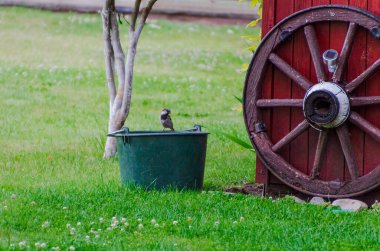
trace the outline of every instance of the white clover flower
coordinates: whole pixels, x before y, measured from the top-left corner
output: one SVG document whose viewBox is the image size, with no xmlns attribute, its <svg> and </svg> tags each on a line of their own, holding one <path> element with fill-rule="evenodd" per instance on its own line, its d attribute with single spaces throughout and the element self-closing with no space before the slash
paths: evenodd
<svg viewBox="0 0 380 251">
<path fill-rule="evenodd" d="M 75 233 L 75 228 L 71 227 L 73 228 L 69 228 L 71 229 L 69 230 L 71 235 L 74 235 Z"/>
<path fill-rule="evenodd" d="M 240 221 L 244 221 L 246 219 L 244 217 L 240 217 Z"/>
<path fill-rule="evenodd" d="M 101 235 L 97 234 L 95 236 L 96 239 L 100 238 L 100 236 Z"/>
<path fill-rule="evenodd" d="M 192 217 L 187 217 L 187 221 L 190 222 L 192 222 Z"/>
<path fill-rule="evenodd" d="M 70 251 L 75 251 L 75 247 L 71 245 L 69 248 Z"/>
<path fill-rule="evenodd" d="M 157 223 L 153 225 L 155 226 L 153 227 L 158 228 L 159 226 L 159 224 Z"/>
<path fill-rule="evenodd" d="M 40 242 L 36 242 L 34 245 L 36 249 L 37 247 L 37 249 L 41 247 L 41 243 Z"/>
<path fill-rule="evenodd" d="M 111 227 L 107 227 L 107 231 L 111 231 L 113 229 Z"/>
<path fill-rule="evenodd" d="M 65 206 L 61 209 L 65 210 L 69 209 Z"/>
<path fill-rule="evenodd" d="M 138 222 L 142 222 L 142 219 L 140 218 L 137 219 Z"/>
<path fill-rule="evenodd" d="M 126 222 L 126 218 L 122 217 L 121 220 L 122 223 L 125 223 Z"/>
<path fill-rule="evenodd" d="M 220 221 L 217 221 L 213 224 L 216 226 L 220 225 Z"/>
<path fill-rule="evenodd" d="M 237 224 L 238 222 L 237 221 L 233 221 L 233 224 Z"/>
<path fill-rule="evenodd" d="M 117 224 L 116 223 L 112 223 L 111 226 L 112 228 L 116 228 L 117 226 Z"/>
<path fill-rule="evenodd" d="M 189 229 L 192 229 L 193 228 L 192 225 L 189 225 Z"/>
<path fill-rule="evenodd" d="M 176 225 L 180 222 L 177 221 L 173 221 L 173 225 Z"/>
<path fill-rule="evenodd" d="M 112 217 L 112 221 L 114 222 L 118 220 L 117 219 L 114 215 L 114 217 Z"/>
<path fill-rule="evenodd" d="M 71 226 L 70 222 L 69 224 L 68 222 L 66 225 L 66 228 L 70 228 Z"/>
<path fill-rule="evenodd" d="M 47 244 L 43 242 L 43 244 L 42 242 L 40 246 L 42 249 L 46 248 Z"/>
<path fill-rule="evenodd" d="M 127 229 L 129 227 L 129 223 L 127 222 L 125 222 L 124 225 Z"/>
<path fill-rule="evenodd" d="M 138 229 L 141 230 L 144 228 L 143 224 L 140 223 L 138 226 Z"/>
<path fill-rule="evenodd" d="M 20 242 L 19 241 L 18 245 L 20 249 L 22 249 L 26 247 L 26 241 L 24 240 Z"/>
<path fill-rule="evenodd" d="M 41 226 L 43 228 L 48 228 L 50 226 L 50 222 L 49 221 L 45 221 Z"/>
<path fill-rule="evenodd" d="M 77 226 L 81 226 L 81 222 L 77 222 Z"/>
<path fill-rule="evenodd" d="M 85 236 L 85 241 L 89 242 L 90 240 L 90 236 L 86 235 L 88 236 Z"/>
<path fill-rule="evenodd" d="M 31 206 L 36 206 L 37 203 L 34 201 L 32 201 L 31 204 Z"/>
<path fill-rule="evenodd" d="M 15 200 L 17 198 L 16 194 L 12 194 L 11 197 L 12 200 Z"/>
<path fill-rule="evenodd" d="M 153 218 L 151 221 L 151 222 L 153 225 L 157 223 L 157 221 Z"/>
<path fill-rule="evenodd" d="M 100 223 L 103 223 L 104 222 L 104 218 L 102 217 L 100 217 L 99 220 Z"/>
</svg>

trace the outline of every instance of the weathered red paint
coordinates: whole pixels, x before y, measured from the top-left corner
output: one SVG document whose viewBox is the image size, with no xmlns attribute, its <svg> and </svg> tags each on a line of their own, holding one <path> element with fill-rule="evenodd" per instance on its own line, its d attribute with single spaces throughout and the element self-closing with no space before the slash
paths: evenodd
<svg viewBox="0 0 380 251">
<path fill-rule="evenodd" d="M 378 0 L 293 0 L 289 1 L 275 0 L 264 0 L 263 10 L 262 31 L 263 37 L 276 24 L 294 12 L 314 6 L 330 4 L 348 5 L 361 8 L 380 16 L 380 4 Z M 379 41 L 373 38 L 371 34 L 361 28 L 356 34 L 350 55 L 347 70 L 342 77 L 349 83 L 380 58 L 380 50 Z M 298 137 L 290 144 L 285 146 L 279 150 L 280 155 L 302 173 L 310 175 L 313 166 L 319 135 L 314 129 L 308 129 Z M 314 83 L 317 83 L 317 77 L 315 72 L 307 43 L 304 35 L 297 32 L 293 38 L 280 46 L 275 52 L 278 56 Z M 305 119 L 297 101 L 293 107 L 285 107 L 265 110 L 262 114 L 262 121 L 268 126 L 267 131 L 271 141 L 275 143 L 282 139 Z M 349 123 L 348 128 L 351 137 L 353 152 L 359 168 L 359 176 L 367 174 L 380 164 L 380 143 L 376 141 L 366 132 Z M 304 95 L 304 90 L 276 67 L 270 65 L 265 72 L 261 94 L 261 105 L 267 105 L 264 99 L 302 99 Z M 342 181 L 351 179 L 350 171 L 347 166 L 337 133 L 333 132 L 329 137 L 326 158 L 321 168 L 320 179 L 325 181 L 338 180 Z M 315 27 L 321 52 L 331 48 L 341 52 L 346 36 L 349 25 L 348 23 L 327 22 L 319 24 Z M 357 96 L 380 96 L 379 72 L 368 79 L 365 84 L 360 85 L 356 91 Z M 356 112 L 375 126 L 380 129 L 380 105 L 354 108 Z M 271 185 L 282 183 L 268 171 L 258 158 L 256 164 L 256 182 Z M 352 101 L 358 106 L 364 101 L 353 98 Z M 341 136 L 348 134 L 345 130 Z"/>
</svg>

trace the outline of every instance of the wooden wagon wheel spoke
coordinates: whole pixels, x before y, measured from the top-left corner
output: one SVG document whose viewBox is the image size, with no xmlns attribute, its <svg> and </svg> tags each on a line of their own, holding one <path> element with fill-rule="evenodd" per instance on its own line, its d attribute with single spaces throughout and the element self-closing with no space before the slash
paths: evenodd
<svg viewBox="0 0 380 251">
<path fill-rule="evenodd" d="M 337 63 L 337 68 L 333 76 L 334 83 L 335 82 L 341 82 L 348 60 L 353 44 L 354 38 L 356 34 L 358 27 L 359 26 L 355 23 L 351 22 L 349 25 L 348 31 L 344 42 L 338 64 Z"/>
<path fill-rule="evenodd" d="M 261 99 L 256 102 L 257 107 L 263 108 L 268 107 L 266 108 L 275 107 L 302 107 L 303 103 L 303 99 Z"/>
<path fill-rule="evenodd" d="M 350 98 L 351 106 L 356 107 L 365 106 L 376 105 L 380 104 L 380 96 L 370 96 L 368 97 L 352 97 Z"/>
<path fill-rule="evenodd" d="M 272 147 L 273 152 L 277 152 L 283 148 L 283 147 L 291 142 L 309 128 L 309 123 L 305 120 L 299 124 L 289 133 L 279 141 Z"/>
<path fill-rule="evenodd" d="M 358 127 L 373 138 L 375 140 L 380 143 L 380 129 L 379 129 L 365 119 L 356 112 L 352 112 L 349 118 L 350 122 L 352 123 Z"/>
<path fill-rule="evenodd" d="M 271 53 L 269 57 L 269 60 L 280 70 L 291 79 L 294 81 L 305 90 L 308 90 L 313 84 L 308 80 L 301 74 L 282 59 L 276 54 L 275 53 Z"/>
<path fill-rule="evenodd" d="M 325 73 L 322 59 L 319 46 L 318 39 L 317 40 L 315 29 L 313 25 L 308 25 L 304 27 L 304 31 L 312 58 L 318 80 L 318 82 L 326 81 L 327 79 L 326 73 Z"/>
<path fill-rule="evenodd" d="M 377 60 L 377 61 L 368 68 L 361 74 L 355 79 L 348 84 L 347 84 L 345 88 L 346 92 L 350 93 L 363 83 L 374 74 L 379 70 L 380 66 L 380 59 Z"/>
<path fill-rule="evenodd" d="M 319 177 L 320 172 L 323 162 L 325 158 L 327 146 L 329 132 L 328 130 L 324 130 L 320 132 L 317 145 L 316 152 L 314 159 L 313 167 L 312 168 L 310 177 L 312 178 L 310 179 L 314 179 L 318 177 Z"/>
<path fill-rule="evenodd" d="M 343 152 L 350 175 L 352 180 L 354 180 L 358 178 L 359 174 L 359 170 L 355 157 L 352 145 L 350 138 L 350 135 L 348 129 L 347 124 L 343 124 L 343 125 L 337 128 L 336 131 L 338 135 L 339 141 L 340 141 Z"/>
</svg>

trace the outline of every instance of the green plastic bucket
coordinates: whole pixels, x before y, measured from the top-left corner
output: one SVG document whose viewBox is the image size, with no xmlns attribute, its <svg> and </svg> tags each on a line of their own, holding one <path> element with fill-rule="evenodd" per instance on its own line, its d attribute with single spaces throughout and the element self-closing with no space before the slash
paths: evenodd
<svg viewBox="0 0 380 251">
<path fill-rule="evenodd" d="M 134 184 L 148 188 L 161 189 L 165 188 L 188 189 L 202 189 L 204 173 L 207 143 L 207 137 L 209 133 L 201 132 L 201 127 L 196 125 L 193 129 L 189 130 L 169 132 L 157 131 L 130 131 L 126 128 L 107 135 L 117 138 L 120 172 L 121 178 L 123 184 Z"/>
</svg>

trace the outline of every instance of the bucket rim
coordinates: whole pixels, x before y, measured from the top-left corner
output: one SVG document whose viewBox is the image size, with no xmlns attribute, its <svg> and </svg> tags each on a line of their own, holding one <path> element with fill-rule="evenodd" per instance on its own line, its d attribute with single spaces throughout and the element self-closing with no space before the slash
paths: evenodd
<svg viewBox="0 0 380 251">
<path fill-rule="evenodd" d="M 203 132 L 201 131 L 201 127 L 199 125 L 195 125 L 194 128 L 188 130 L 172 131 L 154 131 L 150 130 L 144 131 L 131 131 L 126 127 L 125 127 L 120 130 L 107 134 L 107 136 L 112 137 L 126 137 L 124 136 L 133 137 L 137 137 L 158 136 L 201 136 L 211 134 L 208 132 Z"/>
</svg>

